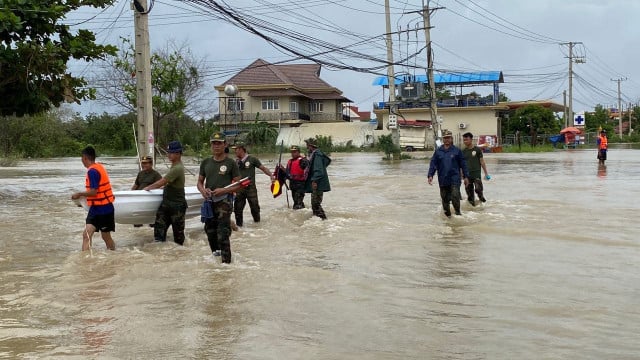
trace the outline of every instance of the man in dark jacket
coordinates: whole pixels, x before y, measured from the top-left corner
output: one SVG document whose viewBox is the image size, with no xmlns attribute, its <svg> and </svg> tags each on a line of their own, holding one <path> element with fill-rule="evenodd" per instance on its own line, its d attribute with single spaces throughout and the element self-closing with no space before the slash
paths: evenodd
<svg viewBox="0 0 640 360">
<path fill-rule="evenodd" d="M 454 209 L 456 215 L 461 215 L 460 208 L 461 193 L 460 195 L 461 173 L 463 177 L 465 186 L 468 186 L 468 179 L 469 175 L 465 158 L 461 150 L 452 144 L 453 139 L 451 131 L 443 130 L 443 144 L 436 149 L 431 159 L 428 174 L 428 183 L 432 185 L 433 176 L 437 170 L 438 174 L 438 181 L 440 189 L 440 194 L 445 215 L 451 217 L 450 203 L 453 203 Z"/>
<path fill-rule="evenodd" d="M 307 145 L 309 166 L 305 168 L 305 193 L 311 193 L 311 204 L 313 215 L 317 216 L 324 220 L 328 219 L 322 207 L 323 193 L 331 190 L 328 175 L 326 168 L 330 165 L 331 159 L 318 149 L 316 139 L 310 138 L 304 141 Z"/>
</svg>

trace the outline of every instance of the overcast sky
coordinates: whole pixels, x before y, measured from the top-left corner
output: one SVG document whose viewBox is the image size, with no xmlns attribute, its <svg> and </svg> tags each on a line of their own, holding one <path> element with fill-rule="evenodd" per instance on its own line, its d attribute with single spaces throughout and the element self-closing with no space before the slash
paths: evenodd
<svg viewBox="0 0 640 360">
<path fill-rule="evenodd" d="M 560 43 L 575 42 L 574 55 L 586 62 L 574 64 L 575 77 L 573 83 L 574 111 L 591 110 L 597 104 L 617 107 L 617 83 L 611 79 L 625 79 L 621 84 L 623 104 L 636 103 L 640 100 L 639 40 L 640 0 L 440 0 L 430 2 L 431 8 L 442 7 L 431 15 L 435 68 L 444 71 L 475 71 L 498 70 L 503 72 L 505 81 L 500 88 L 511 100 L 550 99 L 562 103 L 564 90 L 568 89 L 568 46 Z M 382 88 L 371 85 L 377 73 L 385 74 L 385 21 L 383 0 L 231 0 L 227 3 L 202 0 L 179 1 L 156 0 L 149 15 L 152 50 L 163 47 L 169 41 L 188 44 L 197 57 L 204 58 L 208 69 L 205 76 L 212 99 L 216 96 L 213 88 L 259 57 L 270 62 L 288 61 L 297 57 L 292 51 L 323 63 L 321 78 L 339 89 L 362 110 L 372 110 L 373 102 L 383 101 Z M 410 58 L 394 68 L 397 73 L 424 74 L 426 65 L 425 40 L 421 15 L 422 1 L 410 0 L 406 1 L 390 0 L 392 32 L 402 31 L 394 37 L 394 61 Z M 96 31 L 98 42 L 118 44 L 118 36 L 133 37 L 133 15 L 128 0 L 118 0 L 114 5 L 101 12 L 82 10 L 70 15 L 66 22 Z M 255 31 L 273 39 L 274 44 L 238 26 L 224 10 L 252 26 Z M 96 71 L 96 65 L 82 66 L 75 63 L 71 69 L 76 74 L 90 75 Z M 84 113 L 105 111 L 104 105 L 89 103 L 75 109 Z M 489 86 L 473 89 L 483 95 L 489 95 L 493 89 Z M 303 63 L 309 61 L 299 60 L 292 63 Z"/>
</svg>

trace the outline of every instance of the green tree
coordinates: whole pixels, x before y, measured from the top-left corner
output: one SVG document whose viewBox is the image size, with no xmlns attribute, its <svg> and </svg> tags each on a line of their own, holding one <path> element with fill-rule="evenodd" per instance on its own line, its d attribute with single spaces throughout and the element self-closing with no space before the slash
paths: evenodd
<svg viewBox="0 0 640 360">
<path fill-rule="evenodd" d="M 84 78 L 72 76 L 68 71 L 67 63 L 72 59 L 83 60 L 89 62 L 116 53 L 117 49 L 113 46 L 96 44 L 94 34 L 90 31 L 81 29 L 74 33 L 63 22 L 68 13 L 83 6 L 102 8 L 111 4 L 114 0 L 2 0 L 0 8 L 0 100 L 0 115 L 15 115 L 36 114 L 58 106 L 64 101 L 79 102 L 94 97 L 94 92 L 86 88 L 87 83 Z"/>
<path fill-rule="evenodd" d="M 13 155 L 17 155 L 23 157 L 46 157 L 67 156 L 73 154 L 78 154 L 82 148 L 82 144 L 74 139 L 65 132 L 59 116 L 54 112 L 47 112 L 28 117 L 16 117 L 14 116 L 1 118 L 1 136 L 3 147 L 2 152 L 4 156 Z"/>
<path fill-rule="evenodd" d="M 92 114 L 87 116 L 85 120 L 86 124 L 86 129 L 83 137 L 81 140 L 85 143 L 94 145 L 99 152 L 103 154 L 107 153 L 114 154 L 135 154 L 135 143 L 133 133 L 133 125 L 137 119 L 134 113 L 116 116 L 104 113 L 100 115 Z"/>
<path fill-rule="evenodd" d="M 611 134 L 611 131 L 613 131 L 613 125 L 609 123 L 609 111 L 599 104 L 595 106 L 595 107 L 593 112 L 589 112 L 585 113 L 585 127 L 588 132 L 597 132 L 601 128 L 607 130 L 607 132 Z"/>
<path fill-rule="evenodd" d="M 538 134 L 557 134 L 561 128 L 561 122 L 559 118 L 555 116 L 552 110 L 538 105 L 528 105 L 518 109 L 510 116 L 509 120 L 502 123 L 502 130 L 504 134 L 512 134 L 517 132 L 518 130 L 521 134 L 535 137 Z"/>
<path fill-rule="evenodd" d="M 178 138 L 180 134 L 180 121 L 186 119 L 192 120 L 185 114 L 195 114 L 200 112 L 204 106 L 208 110 L 211 105 L 204 103 L 206 92 L 202 90 L 204 83 L 201 75 L 205 70 L 204 61 L 195 57 L 186 45 L 178 46 L 170 42 L 162 50 L 154 51 L 151 57 L 151 72 L 152 98 L 155 137 L 158 144 Z M 108 59 L 108 69 L 98 80 L 107 84 L 99 94 L 100 100 L 110 105 L 116 106 L 128 112 L 136 112 L 137 98 L 135 58 L 135 49 L 130 40 L 122 38 L 123 46 L 118 54 Z"/>
</svg>

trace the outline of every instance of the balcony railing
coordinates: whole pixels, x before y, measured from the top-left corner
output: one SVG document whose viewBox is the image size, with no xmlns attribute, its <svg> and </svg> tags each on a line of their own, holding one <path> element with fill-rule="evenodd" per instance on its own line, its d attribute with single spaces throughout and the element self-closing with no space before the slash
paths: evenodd
<svg viewBox="0 0 640 360">
<path fill-rule="evenodd" d="M 446 107 L 465 107 L 488 106 L 496 105 L 494 104 L 491 98 L 467 98 L 463 99 L 439 99 L 436 105 L 441 108 Z M 431 102 L 427 100 L 411 99 L 398 99 L 396 102 L 398 108 L 428 108 L 431 106 Z M 389 102 L 378 102 L 373 104 L 374 109 L 382 109 L 389 108 Z"/>
<path fill-rule="evenodd" d="M 244 123 L 257 121 L 265 121 L 269 123 L 273 123 L 285 120 L 301 120 L 315 122 L 330 122 L 343 121 L 343 115 L 340 113 L 315 113 L 307 114 L 296 112 L 273 112 L 248 113 L 244 112 L 232 113 L 224 113 L 219 115 L 219 121 L 222 123 Z"/>
</svg>

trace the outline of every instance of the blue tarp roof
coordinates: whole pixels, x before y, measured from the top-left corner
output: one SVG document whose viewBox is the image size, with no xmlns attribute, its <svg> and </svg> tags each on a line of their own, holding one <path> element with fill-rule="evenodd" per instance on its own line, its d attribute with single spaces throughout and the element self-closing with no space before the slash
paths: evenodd
<svg viewBox="0 0 640 360">
<path fill-rule="evenodd" d="M 464 73 L 460 72 L 452 73 L 438 73 L 434 74 L 434 78 L 435 84 L 453 85 L 476 84 L 503 83 L 504 81 L 502 71 L 485 71 L 483 72 L 474 72 Z M 426 75 L 412 75 L 403 74 L 395 76 L 395 84 L 411 83 L 420 82 L 426 83 L 428 80 Z M 372 85 L 377 86 L 388 86 L 388 77 L 384 76 L 379 76 L 374 79 Z"/>
</svg>

